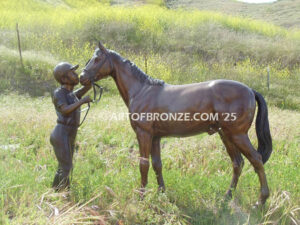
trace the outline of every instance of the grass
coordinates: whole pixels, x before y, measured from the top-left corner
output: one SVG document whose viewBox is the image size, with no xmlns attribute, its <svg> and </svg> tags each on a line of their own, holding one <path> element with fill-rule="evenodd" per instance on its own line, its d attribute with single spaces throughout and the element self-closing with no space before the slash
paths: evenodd
<svg viewBox="0 0 300 225">
<path fill-rule="evenodd" d="M 170 27 L 174 26 L 185 27 L 194 27 L 208 21 L 217 23 L 234 30 L 241 31 L 251 32 L 269 36 L 286 36 L 291 37 L 296 36 L 293 31 L 290 32 L 285 28 L 262 21 L 228 15 L 212 11 L 201 11 L 195 10 L 191 11 L 179 10 L 171 10 L 153 5 L 149 5 L 132 8 L 119 7 L 117 6 L 113 7 L 97 3 L 97 1 L 65 1 L 70 6 L 60 5 L 56 5 L 47 3 L 35 2 L 33 5 L 32 0 L 25 0 L 20 4 L 15 1 L 9 2 L 1 2 L 2 11 L 0 28 L 14 28 L 16 21 L 19 21 L 23 27 L 28 28 L 40 27 L 47 23 L 50 28 L 57 29 L 71 24 L 76 29 L 82 28 L 87 22 L 97 18 L 107 22 L 111 21 L 131 23 L 137 23 L 142 31 L 160 33 L 164 28 L 164 26 Z M 40 20 L 34 20 L 37 16 Z M 80 8 L 84 6 L 84 10 Z"/>
<path fill-rule="evenodd" d="M 53 7 L 53 5 L 45 3 L 43 4 L 36 2 L 33 6 L 31 0 L 27 0 L 18 5 L 16 2 L 2 2 L 1 6 L 2 10 L 2 15 L 0 27 L 14 29 L 16 21 L 20 21 L 24 28 L 29 28 L 40 27 L 47 23 L 50 28 L 58 29 L 60 27 L 64 27 L 71 24 L 76 29 L 83 28 L 87 22 L 97 18 L 107 22 L 110 21 L 132 23 L 137 23 L 142 31 L 159 34 L 165 26 L 169 27 L 174 26 L 186 27 L 185 26 L 193 27 L 208 21 L 216 22 L 234 30 L 242 30 L 256 33 L 268 36 L 282 35 L 283 36 L 293 36 L 284 28 L 268 23 L 261 21 L 252 20 L 245 18 L 236 17 L 210 11 L 189 11 L 179 10 L 175 11 L 155 6 L 143 6 L 134 8 L 114 7 L 96 3 L 96 1 L 87 3 L 73 4 L 73 8 L 68 10 L 64 7 Z M 84 10 L 79 8 L 85 5 Z M 37 16 L 40 20 L 34 20 Z M 72 1 L 78 3 L 79 1 Z"/>
<path fill-rule="evenodd" d="M 177 0 L 173 1 L 171 0 L 167 2 L 168 7 L 173 8 L 185 8 L 189 9 L 192 8 L 202 10 L 206 10 L 215 11 L 236 16 L 249 17 L 253 19 L 264 20 L 283 27 L 299 29 L 300 27 L 299 21 L 300 17 L 299 16 L 300 7 L 298 1 L 288 0 L 280 0 L 274 3 L 270 4 L 249 4 L 240 2 L 235 0 L 231 1 L 213 0 L 209 1 L 201 0 L 195 0 L 185 1 Z"/>
<path fill-rule="evenodd" d="M 177 58 L 176 53 L 168 56 L 163 56 L 153 53 L 147 56 L 147 71 L 149 75 L 163 80 L 168 83 L 177 84 L 192 83 L 215 79 L 226 79 L 237 80 L 246 84 L 264 95 L 270 105 L 274 105 L 280 108 L 285 109 L 300 110 L 299 79 L 300 69 L 290 70 L 287 68 L 278 68 L 275 63 L 270 65 L 270 90 L 267 89 L 267 67 L 249 59 L 236 63 L 233 67 L 231 63 L 210 63 L 204 62 L 199 58 L 191 58 L 181 62 L 181 58 Z M 17 52 L 2 48 L 4 52 L 0 56 L 0 74 L 3 74 L 0 78 L 0 93 L 4 93 L 17 90 L 20 94 L 27 93 L 32 96 L 50 95 L 56 85 L 55 81 L 52 77 L 52 69 L 55 65 L 55 59 L 52 55 L 48 55 L 43 52 L 24 51 L 23 56 L 25 65 L 25 69 L 21 69 Z M 129 59 L 136 63 L 142 70 L 146 70 L 144 59 L 144 55 L 132 52 L 123 53 Z M 119 94 L 113 79 L 107 79 L 100 82 L 105 88 L 105 91 L 111 94 Z M 83 48 L 82 56 L 86 55 L 85 59 L 89 58 L 93 50 L 87 44 L 88 48 Z M 74 64 L 79 61 L 71 60 Z M 81 65 L 84 65 L 83 58 Z"/>
<path fill-rule="evenodd" d="M 72 223 L 109 224 L 268 224 L 299 224 L 299 138 L 298 125 L 300 121 L 299 69 L 300 41 L 299 30 L 273 24 L 268 16 L 268 22 L 241 17 L 237 12 L 232 15 L 206 6 L 206 11 L 175 9 L 180 1 L 145 1 L 150 4 L 140 4 L 134 7 L 115 4 L 117 1 L 57 0 L 40 1 L 26 0 L 0 1 L 0 159 L 0 224 L 68 224 Z M 141 201 L 137 190 L 140 180 L 138 165 L 138 144 L 128 121 L 115 121 L 108 119 L 112 112 L 127 112 L 111 78 L 100 82 L 105 88 L 104 98 L 98 106 L 93 105 L 87 120 L 78 135 L 71 193 L 54 193 L 50 188 L 57 164 L 48 136 L 55 125 L 56 116 L 51 101 L 50 94 L 56 85 L 52 76 L 52 69 L 60 60 L 83 65 L 90 58 L 99 38 L 109 48 L 115 50 L 152 76 L 173 84 L 191 83 L 214 79 L 231 79 L 240 81 L 263 94 L 270 108 L 271 131 L 274 141 L 274 152 L 265 167 L 272 195 L 263 211 L 252 210 L 251 205 L 257 200 L 259 191 L 258 178 L 247 161 L 233 201 L 223 202 L 223 196 L 230 183 L 232 170 L 230 160 L 218 136 L 201 135 L 179 139 L 171 138 L 162 140 L 162 156 L 167 193 L 157 193 L 154 173 L 150 170 L 146 199 Z M 15 22 L 19 22 L 24 68 L 20 67 L 15 30 Z M 253 126 L 250 132 L 251 140 L 258 145 Z M 270 90 L 266 87 L 268 66 L 270 70 Z M 284 5 L 286 1 L 280 1 L 273 6 Z M 237 3 L 229 2 L 228 7 Z M 211 3 L 199 1 L 203 5 Z M 254 16 L 250 12 L 249 17 L 258 18 Z M 147 58 L 147 69 L 144 65 Z"/>
<path fill-rule="evenodd" d="M 0 40 L 12 49 L 16 44 L 14 40 L 15 34 L 6 30 L 14 31 L 16 22 L 19 22 L 24 50 L 28 49 L 41 50 L 47 49 L 51 54 L 55 53 L 62 57 L 69 58 L 69 46 L 74 48 L 76 55 L 80 49 L 88 43 L 102 39 L 109 43 L 110 47 L 114 47 L 126 49 L 143 51 L 148 52 L 153 50 L 160 53 L 184 50 L 188 47 L 197 51 L 187 52 L 194 55 L 203 55 L 214 59 L 216 55 L 211 56 L 212 52 L 221 52 L 223 59 L 235 61 L 243 59 L 248 56 L 260 62 L 279 60 L 286 66 L 286 62 L 282 62 L 288 53 L 295 55 L 292 60 L 288 60 L 288 65 L 292 67 L 299 65 L 299 45 L 300 37 L 299 29 L 291 30 L 262 21 L 228 15 L 211 11 L 202 11 L 170 10 L 166 8 L 150 5 L 131 8 L 127 7 L 103 5 L 92 1 L 83 8 L 80 1 L 66 1 L 62 4 L 55 4 L 36 2 L 32 5 L 30 0 L 26 0 L 20 4 L 13 1 L 0 3 L 1 10 L 0 28 L 6 31 Z M 237 45 L 239 56 L 233 56 L 233 45 Z M 217 50 L 214 42 L 206 41 L 215 39 L 220 40 L 219 46 Z M 258 58 L 252 55 L 257 51 L 261 54 L 267 53 Z M 250 46 L 246 45 L 245 38 L 252 42 Z M 231 52 L 228 55 L 224 54 L 226 50 Z M 60 52 L 67 49 L 66 53 Z M 233 41 L 227 40 L 233 38 Z M 208 35 L 216 35 L 211 37 Z"/>
<path fill-rule="evenodd" d="M 263 212 L 251 210 L 251 205 L 258 199 L 259 185 L 257 176 L 247 160 L 234 199 L 228 203 L 223 202 L 223 196 L 229 185 L 232 171 L 230 160 L 218 136 L 199 135 L 187 138 L 169 138 L 162 141 L 162 149 L 163 172 L 167 188 L 166 194 L 156 194 L 157 185 L 153 170 L 149 170 L 149 185 L 145 200 L 140 201 L 137 190 L 140 180 L 138 165 L 138 147 L 136 139 L 128 121 L 116 121 L 107 119 L 112 112 L 126 112 L 126 108 L 120 97 L 105 95 L 103 101 L 98 105 L 93 107 L 84 126 L 80 129 L 77 140 L 78 151 L 75 156 L 75 167 L 73 172 L 72 187 L 69 194 L 56 194 L 51 191 L 50 187 L 57 165 L 56 159 L 48 139 L 51 131 L 55 124 L 55 113 L 49 97 L 39 98 L 11 94 L 2 96 L 0 103 L 2 110 L 0 114 L 0 128 L 5 131 L 0 134 L 1 151 L 0 156 L 1 181 L 0 186 L 1 220 L 3 224 L 34 224 L 54 223 L 63 224 L 103 220 L 109 224 L 121 223 L 126 224 L 243 224 L 248 222 L 252 224 L 274 222 L 278 224 L 294 224 L 299 217 L 299 146 L 298 124 L 300 119 L 299 113 L 270 107 L 271 132 L 274 140 L 273 153 L 270 160 L 265 166 L 271 192 L 271 196 Z M 258 144 L 253 126 L 250 132 L 251 139 L 256 146 Z M 2 146 L 19 144 L 19 147 L 4 150 Z"/>
</svg>

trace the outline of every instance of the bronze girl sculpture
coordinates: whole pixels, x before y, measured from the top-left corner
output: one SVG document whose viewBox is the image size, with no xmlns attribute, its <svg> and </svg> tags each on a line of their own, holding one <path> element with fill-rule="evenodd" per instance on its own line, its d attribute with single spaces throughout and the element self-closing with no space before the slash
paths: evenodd
<svg viewBox="0 0 300 225">
<path fill-rule="evenodd" d="M 50 141 L 54 149 L 56 157 L 58 161 L 58 169 L 54 178 L 52 187 L 57 191 L 70 187 L 69 175 L 72 168 L 72 160 L 74 152 L 76 134 L 80 121 L 80 107 L 82 104 L 91 102 L 90 96 L 82 97 L 92 86 L 88 85 L 73 92 L 74 87 L 79 83 L 78 75 L 75 71 L 78 67 L 78 65 L 74 66 L 69 63 L 63 62 L 57 65 L 54 70 L 54 76 L 57 82 L 58 82 L 62 85 L 53 92 L 53 104 L 54 104 L 57 116 L 57 124 L 50 136 Z"/>
</svg>

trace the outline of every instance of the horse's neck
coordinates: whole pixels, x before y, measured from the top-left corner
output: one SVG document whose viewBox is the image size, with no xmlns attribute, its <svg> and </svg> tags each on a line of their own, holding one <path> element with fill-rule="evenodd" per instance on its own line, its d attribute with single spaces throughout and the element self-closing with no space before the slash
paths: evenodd
<svg viewBox="0 0 300 225">
<path fill-rule="evenodd" d="M 130 101 L 134 99 L 135 95 L 139 92 L 144 85 L 147 85 L 141 83 L 138 78 L 133 75 L 129 67 L 123 62 L 119 62 L 117 67 L 116 65 L 115 70 L 115 72 L 113 76 L 113 78 L 122 97 L 126 105 L 129 106 Z"/>
</svg>

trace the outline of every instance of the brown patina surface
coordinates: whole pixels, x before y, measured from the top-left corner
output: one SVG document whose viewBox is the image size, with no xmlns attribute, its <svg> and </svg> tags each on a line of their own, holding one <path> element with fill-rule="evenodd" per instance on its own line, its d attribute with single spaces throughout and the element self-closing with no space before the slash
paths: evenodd
<svg viewBox="0 0 300 225">
<path fill-rule="evenodd" d="M 83 85 L 111 76 L 114 80 L 123 99 L 128 108 L 130 113 L 160 113 L 189 113 L 192 117 L 197 113 L 218 114 L 218 120 L 190 120 L 186 121 L 170 120 L 163 121 L 159 120 L 149 120 L 145 118 L 138 120 L 130 119 L 131 125 L 137 136 L 141 158 L 140 162 L 141 184 L 142 189 L 146 187 L 149 167 L 149 158 L 151 154 L 152 165 L 157 177 L 157 181 L 160 189 L 165 189 L 162 173 L 162 165 L 160 153 L 160 141 L 162 137 L 171 136 L 189 136 L 205 132 L 212 134 L 218 132 L 232 161 L 233 169 L 233 175 L 231 184 L 226 194 L 229 198 L 233 195 L 231 190 L 235 189 L 244 163 L 242 154 L 250 161 L 259 177 L 261 188 L 258 204 L 264 204 L 269 195 L 269 190 L 263 165 L 268 159 L 272 151 L 272 142 L 269 127 L 267 106 L 265 100 L 259 93 L 239 82 L 230 80 L 215 80 L 199 83 L 180 85 L 169 85 L 160 80 L 151 78 L 130 61 L 125 59 L 115 52 L 107 49 L 99 43 L 99 48 L 97 48 L 81 74 L 80 81 Z M 253 147 L 248 136 L 248 132 L 254 117 L 257 101 L 258 111 L 256 121 L 256 131 L 258 139 L 258 151 Z"/>
</svg>

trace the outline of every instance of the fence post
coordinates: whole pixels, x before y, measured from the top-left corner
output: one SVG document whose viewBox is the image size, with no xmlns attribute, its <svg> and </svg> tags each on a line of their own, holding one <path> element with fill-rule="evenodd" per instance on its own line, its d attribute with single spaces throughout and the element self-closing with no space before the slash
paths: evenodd
<svg viewBox="0 0 300 225">
<path fill-rule="evenodd" d="M 147 55 L 145 53 L 144 57 L 145 65 L 145 72 L 147 75 Z"/>
<path fill-rule="evenodd" d="M 22 57 L 22 53 L 21 49 L 20 38 L 19 33 L 18 24 L 17 22 L 16 27 L 18 42 L 18 48 L 19 50 L 20 60 L 22 68 L 24 68 Z"/>
<path fill-rule="evenodd" d="M 270 86 L 270 69 L 268 65 L 267 70 L 267 85 L 268 91 L 270 88 L 269 89 Z"/>
</svg>

